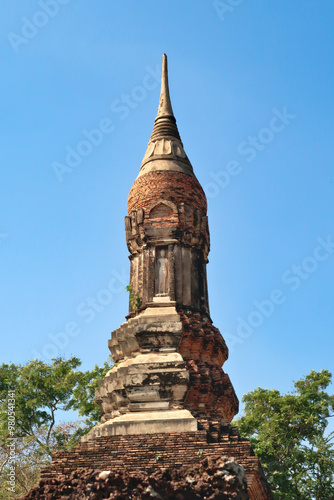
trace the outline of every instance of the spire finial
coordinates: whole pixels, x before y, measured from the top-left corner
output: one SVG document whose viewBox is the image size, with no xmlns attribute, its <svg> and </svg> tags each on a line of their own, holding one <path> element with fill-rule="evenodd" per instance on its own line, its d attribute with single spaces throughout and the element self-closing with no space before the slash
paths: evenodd
<svg viewBox="0 0 334 500">
<path fill-rule="evenodd" d="M 167 55 L 163 53 L 162 62 L 162 68 L 161 89 L 160 98 L 158 112 L 156 117 L 169 116 L 173 116 L 173 112 L 169 93 L 168 76 Z"/>
</svg>

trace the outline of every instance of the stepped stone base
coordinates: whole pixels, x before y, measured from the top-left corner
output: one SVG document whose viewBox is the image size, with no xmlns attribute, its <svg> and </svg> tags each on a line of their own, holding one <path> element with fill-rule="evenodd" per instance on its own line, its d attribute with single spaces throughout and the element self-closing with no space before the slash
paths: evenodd
<svg viewBox="0 0 334 500">
<path fill-rule="evenodd" d="M 223 457 L 232 457 L 244 468 L 247 478 L 248 493 L 250 500 L 272 500 L 272 496 L 258 459 L 254 454 L 249 441 L 241 440 L 237 430 L 229 425 L 222 425 L 218 422 L 211 423 L 201 422 L 205 429 L 192 432 L 158 433 L 149 435 L 145 434 L 102 437 L 81 444 L 71 451 L 53 454 L 51 466 L 41 470 L 41 479 L 67 479 L 72 472 L 84 467 L 95 470 L 132 473 L 144 471 L 150 474 L 162 469 L 177 470 L 200 464 L 206 458 L 217 461 Z"/>
<path fill-rule="evenodd" d="M 169 411 L 159 411 L 130 413 L 117 417 L 102 424 L 96 426 L 86 435 L 81 439 L 82 443 L 99 437 L 140 434 L 147 434 L 179 432 L 193 431 L 197 431 L 197 421 L 188 410 L 173 410 Z"/>
</svg>

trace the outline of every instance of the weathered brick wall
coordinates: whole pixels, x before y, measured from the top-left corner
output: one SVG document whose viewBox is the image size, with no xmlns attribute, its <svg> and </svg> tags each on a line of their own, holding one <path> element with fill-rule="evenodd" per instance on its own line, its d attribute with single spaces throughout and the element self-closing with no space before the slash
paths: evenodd
<svg viewBox="0 0 334 500">
<path fill-rule="evenodd" d="M 205 458 L 198 464 L 177 469 L 158 469 L 151 474 L 143 470 L 133 472 L 106 470 L 102 471 L 86 468 L 73 471 L 68 478 L 57 478 L 41 479 L 37 487 L 30 491 L 27 496 L 22 496 L 17 500 L 34 500 L 38 498 L 49 500 L 70 498 L 74 500 L 81 500 L 85 498 L 100 500 L 107 498 L 117 500 L 131 499 L 136 500 L 148 500 L 152 499 L 169 500 L 249 500 L 247 489 L 247 481 L 244 469 L 237 463 L 233 457 L 219 457 L 215 459 Z"/>
<path fill-rule="evenodd" d="M 271 497 L 258 459 L 254 454 L 249 442 L 241 440 L 236 429 L 226 426 L 223 433 L 217 432 L 218 442 L 208 442 L 213 436 L 205 430 L 194 432 L 128 436 L 121 436 L 98 438 L 93 441 L 81 444 L 72 451 L 54 454 L 51 466 L 42 470 L 42 479 L 63 476 L 68 477 L 73 471 L 83 467 L 94 469 L 134 472 L 144 470 L 150 474 L 159 469 L 171 468 L 178 469 L 198 464 L 205 458 L 217 459 L 226 456 L 233 456 L 236 461 L 244 467 L 248 482 L 248 490 L 251 500 L 269 500 Z"/>
</svg>

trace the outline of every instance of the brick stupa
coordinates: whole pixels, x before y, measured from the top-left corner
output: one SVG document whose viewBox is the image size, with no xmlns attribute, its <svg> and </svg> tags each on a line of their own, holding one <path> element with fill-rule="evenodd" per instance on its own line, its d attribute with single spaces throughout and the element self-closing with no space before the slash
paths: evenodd
<svg viewBox="0 0 334 500">
<path fill-rule="evenodd" d="M 229 378 L 222 368 L 228 357 L 228 349 L 222 336 L 210 318 L 206 269 L 210 244 L 206 196 L 195 175 L 182 143 L 172 108 L 169 93 L 166 54 L 163 59 L 161 93 L 158 111 L 149 143 L 137 177 L 130 191 L 127 204 L 128 214 L 125 218 L 126 241 L 129 250 L 131 298 L 126 322 L 113 332 L 109 345 L 115 365 L 99 383 L 95 398 L 102 412 L 101 423 L 90 431 L 75 450 L 54 455 L 51 467 L 44 469 L 42 477 L 68 476 L 70 472 L 80 467 L 107 469 L 118 467 L 131 471 L 143 469 L 150 471 L 160 467 L 182 467 L 199 462 L 205 457 L 232 456 L 244 467 L 248 481 L 248 492 L 251 499 L 270 499 L 271 495 L 258 460 L 255 456 L 248 441 L 241 440 L 236 429 L 229 424 L 238 411 L 238 400 Z"/>
</svg>

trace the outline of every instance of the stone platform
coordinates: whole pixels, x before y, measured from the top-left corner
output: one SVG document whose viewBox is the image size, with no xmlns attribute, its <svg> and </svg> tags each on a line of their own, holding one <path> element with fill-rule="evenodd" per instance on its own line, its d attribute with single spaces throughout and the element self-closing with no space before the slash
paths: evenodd
<svg viewBox="0 0 334 500">
<path fill-rule="evenodd" d="M 197 431 L 197 421 L 188 410 L 168 410 L 166 411 L 159 411 L 130 413 L 116 417 L 112 420 L 98 425 L 93 428 L 88 435 L 81 438 L 82 443 L 98 437 L 125 435 L 150 434 L 161 433 L 162 429 L 165 433 L 174 432 Z"/>
</svg>

